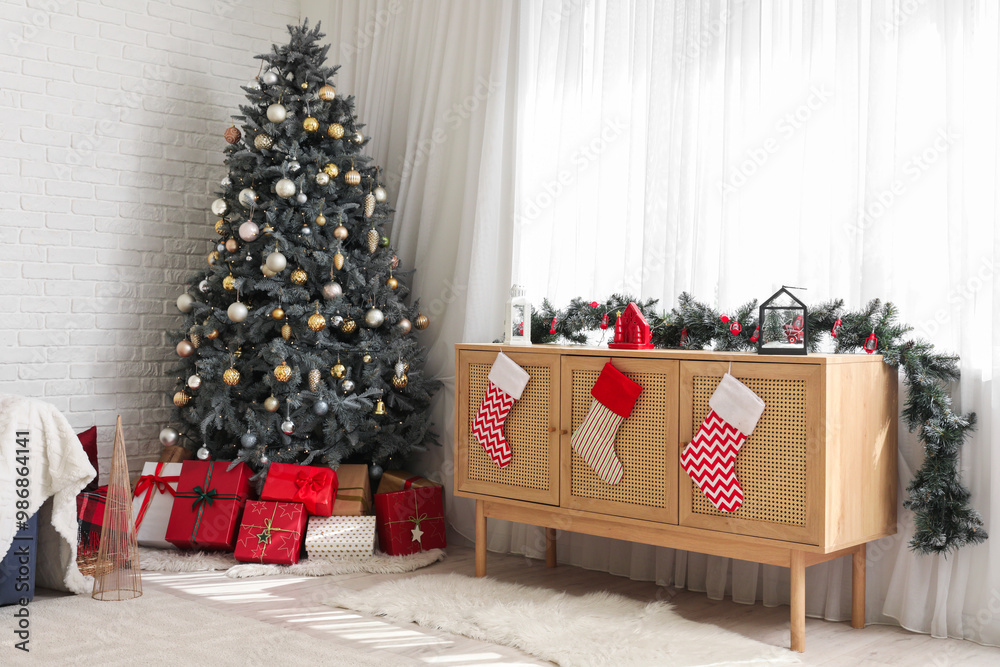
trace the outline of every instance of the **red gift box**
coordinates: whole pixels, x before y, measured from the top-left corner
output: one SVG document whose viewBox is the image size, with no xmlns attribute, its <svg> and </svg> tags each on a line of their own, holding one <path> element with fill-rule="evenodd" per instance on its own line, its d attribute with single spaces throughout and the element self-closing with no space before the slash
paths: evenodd
<svg viewBox="0 0 1000 667">
<path fill-rule="evenodd" d="M 303 504 L 308 515 L 330 516 L 338 487 L 338 479 L 336 473 L 329 468 L 293 464 L 273 463 L 269 467 L 265 483 L 260 495 L 261 500 L 294 502 Z"/>
<path fill-rule="evenodd" d="M 241 461 L 228 471 L 229 462 L 185 461 L 182 466 L 165 537 L 167 541 L 182 549 L 233 550 L 240 515 L 249 494 L 252 470 Z"/>
<path fill-rule="evenodd" d="M 406 555 L 436 548 L 446 547 L 445 526 L 441 487 L 431 486 L 375 495 L 375 505 L 380 549 L 389 555 Z"/>
<path fill-rule="evenodd" d="M 247 501 L 234 554 L 237 561 L 279 564 L 293 564 L 298 563 L 308 515 L 302 503 L 289 502 Z"/>
</svg>

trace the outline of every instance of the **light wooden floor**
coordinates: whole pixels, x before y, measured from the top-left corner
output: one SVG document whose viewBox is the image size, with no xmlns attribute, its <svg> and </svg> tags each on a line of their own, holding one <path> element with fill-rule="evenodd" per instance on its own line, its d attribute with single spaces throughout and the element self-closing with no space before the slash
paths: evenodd
<svg viewBox="0 0 1000 667">
<path fill-rule="evenodd" d="M 143 573 L 143 586 L 201 602 L 233 614 L 247 616 L 327 639 L 334 646 L 341 643 L 384 655 L 393 665 L 464 665 L 503 666 L 547 664 L 519 651 L 408 624 L 396 624 L 323 605 L 332 590 L 340 587 L 360 590 L 385 580 L 422 574 L 454 572 L 473 575 L 473 549 L 451 546 L 446 560 L 411 574 L 393 575 L 344 575 L 319 578 L 274 577 L 236 580 L 226 578 L 223 573 Z M 775 646 L 788 647 L 789 637 L 788 608 L 739 605 L 730 601 L 710 601 L 705 595 L 562 565 L 548 570 L 544 562 L 511 555 L 488 554 L 488 574 L 495 579 L 578 594 L 601 589 L 640 600 L 669 600 L 685 618 L 713 624 Z M 806 652 L 799 656 L 805 665 L 932 665 L 936 667 L 997 666 L 1000 662 L 1000 650 L 957 640 L 940 640 L 888 626 L 873 626 L 854 631 L 848 624 L 806 619 Z"/>
</svg>

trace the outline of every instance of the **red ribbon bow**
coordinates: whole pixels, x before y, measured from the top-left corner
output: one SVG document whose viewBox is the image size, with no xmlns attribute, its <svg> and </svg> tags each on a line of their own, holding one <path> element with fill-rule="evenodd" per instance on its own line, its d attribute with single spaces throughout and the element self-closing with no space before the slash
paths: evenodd
<svg viewBox="0 0 1000 667">
<path fill-rule="evenodd" d="M 295 482 L 298 488 L 294 498 L 305 503 L 315 503 L 319 498 L 319 494 L 327 485 L 328 475 L 322 472 L 311 474 L 305 471 L 300 471 L 297 476 Z"/>
<path fill-rule="evenodd" d="M 179 480 L 179 476 L 161 476 L 164 463 L 158 463 L 153 475 L 142 475 L 134 487 L 133 498 L 145 494 L 134 525 L 138 531 L 153 497 L 154 490 L 162 494 L 167 493 L 175 497 L 175 489 L 170 485 L 171 481 L 176 484 Z"/>
</svg>

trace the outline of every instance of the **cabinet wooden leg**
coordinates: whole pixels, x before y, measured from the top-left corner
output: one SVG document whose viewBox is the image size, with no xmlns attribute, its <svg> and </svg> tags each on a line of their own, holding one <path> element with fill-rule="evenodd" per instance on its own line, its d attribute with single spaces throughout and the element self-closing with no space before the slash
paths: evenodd
<svg viewBox="0 0 1000 667">
<path fill-rule="evenodd" d="M 556 568 L 557 562 L 556 529 L 552 528 L 545 528 L 546 550 L 546 566 L 549 568 Z"/>
<path fill-rule="evenodd" d="M 805 571 L 804 552 L 793 550 L 790 554 L 790 625 L 791 629 L 790 636 L 790 649 L 797 652 L 803 652 L 805 647 Z"/>
<path fill-rule="evenodd" d="M 486 545 L 487 541 L 486 532 L 486 518 L 484 508 L 484 501 L 480 500 L 476 500 L 476 527 L 475 550 L 475 577 L 482 577 L 486 575 Z"/>
<path fill-rule="evenodd" d="M 865 627 L 866 617 L 865 613 L 866 599 L 866 544 L 861 544 L 854 553 L 852 557 L 852 627 L 860 629 Z"/>
</svg>

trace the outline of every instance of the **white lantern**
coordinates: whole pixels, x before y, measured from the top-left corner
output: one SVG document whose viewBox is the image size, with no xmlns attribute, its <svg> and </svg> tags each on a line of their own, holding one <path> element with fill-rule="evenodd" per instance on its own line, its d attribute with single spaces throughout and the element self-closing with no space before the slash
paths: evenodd
<svg viewBox="0 0 1000 667">
<path fill-rule="evenodd" d="M 530 345 L 531 313 L 531 303 L 525 295 L 525 289 L 515 284 L 511 289 L 509 298 L 506 305 L 505 318 L 505 328 L 504 343 L 511 345 Z"/>
</svg>

